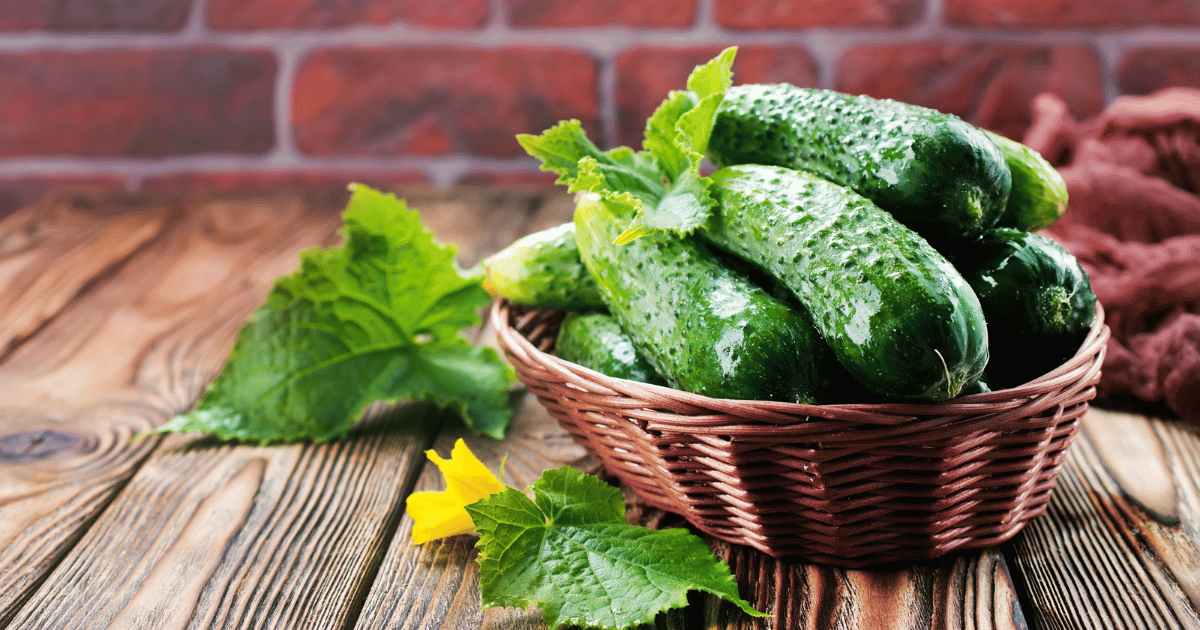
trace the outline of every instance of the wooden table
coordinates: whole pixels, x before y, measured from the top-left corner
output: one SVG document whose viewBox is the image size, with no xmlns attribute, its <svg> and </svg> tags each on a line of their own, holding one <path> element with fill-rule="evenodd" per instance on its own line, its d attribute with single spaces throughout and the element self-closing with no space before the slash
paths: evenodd
<svg viewBox="0 0 1200 630">
<path fill-rule="evenodd" d="M 542 628 L 538 611 L 481 608 L 472 536 L 413 546 L 403 504 L 409 491 L 440 488 L 440 477 L 422 454 L 427 447 L 447 453 L 456 438 L 467 435 L 459 420 L 421 405 L 374 410 L 344 442 L 262 447 L 226 444 L 194 435 L 129 439 L 189 407 L 221 366 L 244 317 L 261 302 L 273 278 L 294 269 L 300 249 L 335 243 L 345 191 L 309 190 L 234 197 L 198 193 L 176 196 L 61 195 L 0 220 L 0 628 Z M 856 571 L 773 560 L 745 549 L 714 542 L 715 553 L 732 563 L 746 598 L 776 616 L 773 628 L 1200 628 L 1200 433 L 1181 423 L 1095 410 L 1084 419 L 1048 513 L 1003 547 L 887 571 Z M 543 189 L 457 189 L 449 192 L 415 188 L 400 190 L 442 240 L 457 244 L 465 266 L 528 232 L 566 221 L 572 211 L 566 193 Z M 469 445 L 494 469 L 505 455 L 507 480 L 522 487 L 548 467 L 569 464 L 587 469 L 591 462 L 534 400 L 520 399 L 510 439 L 502 443 L 468 436 Z M 723 602 L 695 596 L 690 608 L 659 617 L 664 628 L 750 628 L 756 624 Z M 633 519 L 651 525 L 681 524 L 632 501 Z"/>
</svg>

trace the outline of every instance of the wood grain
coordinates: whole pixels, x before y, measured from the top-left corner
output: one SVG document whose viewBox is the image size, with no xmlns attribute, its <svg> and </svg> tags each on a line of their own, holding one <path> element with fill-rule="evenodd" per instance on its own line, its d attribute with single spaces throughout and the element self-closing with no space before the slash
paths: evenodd
<svg viewBox="0 0 1200 630">
<path fill-rule="evenodd" d="M 193 436 L 171 436 L 149 459 L 16 616 L 11 628 L 334 628 L 344 626 L 356 612 L 361 591 L 370 580 L 407 488 L 406 479 L 431 430 L 427 406 L 417 405 L 386 412 L 353 432 L 349 439 L 322 445 L 299 444 L 258 447 L 228 445 Z"/>
<path fill-rule="evenodd" d="M 6 287 L 0 295 L 0 359 L 54 317 L 73 298 L 88 285 L 120 265 L 135 251 L 162 232 L 170 208 L 136 203 L 128 199 L 114 199 L 99 208 L 89 200 L 72 196 L 49 198 L 36 206 L 0 220 L 0 286 Z"/>
<path fill-rule="evenodd" d="M 10 249 L 26 268 L 41 266 L 51 278 L 62 278 L 71 286 L 65 289 L 38 279 L 9 283 L 0 299 L 14 310 L 19 330 L 37 332 L 26 338 L 19 332 L 0 368 L 0 624 L 11 618 L 37 585 L 61 559 L 159 441 L 130 439 L 188 407 L 220 366 L 245 315 L 260 302 L 272 278 L 295 266 L 297 250 L 329 240 L 336 224 L 327 212 L 313 213 L 295 198 L 238 202 L 171 198 L 130 206 L 122 200 L 64 200 L 65 207 L 36 207 L 10 216 L 3 225 L 37 237 L 24 246 Z M 80 276 L 60 268 L 59 260 L 78 266 Z M 10 243 L 25 237 L 9 232 L 0 241 Z M 14 272 L 11 278 L 27 278 L 26 272 Z"/>
<path fill-rule="evenodd" d="M 1059 629 L 1126 628 L 1200 628 L 1200 437 L 1195 428 L 1173 421 L 1163 421 L 1093 408 L 1084 419 L 1080 434 L 1071 448 L 1046 516 L 1032 522 L 1013 542 L 1013 561 L 1018 577 L 1028 588 L 1031 618 L 1039 628 Z"/>
<path fill-rule="evenodd" d="M 171 438 L 149 458 L 11 621 L 14 627 L 55 628 L 114 627 L 339 627 L 354 620 L 419 466 L 413 460 L 434 439 L 428 415 L 405 412 L 337 444 L 258 447 L 220 445 L 195 436 Z M 297 201 L 292 212 L 270 199 L 261 206 L 240 199 L 225 212 L 191 208 L 164 235 L 165 249 L 156 246 L 133 258 L 98 293 L 112 296 L 109 312 L 134 312 L 120 326 L 72 317 L 69 310 L 11 355 L 6 364 L 32 376 L 19 390 L 25 405 L 45 408 L 54 404 L 51 388 L 73 374 L 86 400 L 119 399 L 127 405 L 149 405 L 154 411 L 140 431 L 189 406 L 221 364 L 234 334 L 249 310 L 258 304 L 271 280 L 295 267 L 298 244 L 335 243 L 336 212 Z M 439 238 L 459 245 L 461 259 L 478 259 L 495 239 L 507 242 L 538 204 L 527 197 L 459 193 L 460 202 L 436 191 L 418 190 L 409 199 Z M 90 371 L 114 371 L 112 378 L 95 378 Z M 103 355 L 119 359 L 104 366 Z"/>
<path fill-rule="evenodd" d="M 1007 565 L 1000 551 L 993 549 L 961 554 L 936 561 L 891 569 L 851 570 L 799 562 L 777 561 L 751 548 L 717 542 L 713 550 L 729 563 L 739 580 L 739 591 L 760 610 L 773 614 L 770 620 L 749 619 L 729 603 L 711 597 L 705 601 L 705 629 L 793 628 L 842 630 L 859 629 L 1023 629 L 1027 627 Z"/>
</svg>

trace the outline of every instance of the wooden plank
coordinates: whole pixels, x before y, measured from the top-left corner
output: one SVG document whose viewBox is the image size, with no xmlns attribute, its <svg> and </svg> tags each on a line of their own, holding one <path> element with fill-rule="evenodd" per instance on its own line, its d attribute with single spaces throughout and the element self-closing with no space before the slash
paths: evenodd
<svg viewBox="0 0 1200 630">
<path fill-rule="evenodd" d="M 261 301 L 271 279 L 295 266 L 297 250 L 330 240 L 336 223 L 329 212 L 312 213 L 294 197 L 245 203 L 170 199 L 154 202 L 128 216 L 110 212 L 130 207 L 122 201 L 91 200 L 95 213 L 51 208 L 42 224 L 18 213 L 5 226 L 34 226 L 31 232 L 44 235 L 20 254 L 42 266 L 51 277 L 68 277 L 57 261 L 68 261 L 87 270 L 65 293 L 39 280 L 7 284 L 3 299 L 20 313 L 37 313 L 42 323 L 20 318 L 22 330 L 38 329 L 35 335 L 14 347 L 0 367 L 0 625 L 9 620 L 159 441 L 129 439 L 187 408 L 219 367 L 245 315 Z M 148 236 L 138 218 L 145 218 L 156 232 Z M 114 263 L 123 252 L 137 249 L 124 262 Z"/>
<path fill-rule="evenodd" d="M 1028 588 L 1031 620 L 1040 628 L 1059 629 L 1125 628 L 1200 628 L 1200 436 L 1195 428 L 1178 423 L 1092 408 L 1082 422 L 1080 434 L 1071 448 L 1046 516 L 1031 523 L 1012 545 L 1017 576 Z"/>
<path fill-rule="evenodd" d="M 705 600 L 704 629 L 803 628 L 839 630 L 887 628 L 892 629 L 1023 629 L 1027 627 L 1009 571 L 1000 550 L 993 549 L 959 554 L 944 559 L 892 569 L 876 570 L 852 570 L 800 562 L 777 561 L 751 548 L 716 542 L 713 550 L 730 564 L 739 580 L 739 590 L 760 610 L 773 614 L 767 621 L 751 619 L 726 602 L 711 597 Z"/>
<path fill-rule="evenodd" d="M 344 441 L 325 445 L 290 445 L 264 448 L 222 445 L 202 438 L 173 436 L 151 456 L 12 621 L 15 627 L 75 628 L 92 627 L 340 627 L 353 619 L 393 531 L 422 451 L 432 438 L 429 417 L 409 411 L 390 414 Z M 459 244 L 462 257 L 479 257 L 491 238 L 507 239 L 531 205 L 527 196 L 498 200 L 493 196 L 451 203 L 431 192 L 421 213 L 442 240 Z M 202 337 L 213 324 L 206 314 L 190 313 L 174 333 L 183 339 Z M 255 257 L 235 261 L 240 268 L 268 280 L 287 272 Z M 191 292 L 222 300 L 239 287 L 224 283 Z M 311 221 L 276 218 L 276 227 L 303 232 Z M 210 265 L 227 264 L 228 254 L 207 259 Z M 182 397 L 188 407 L 199 388 Z M 173 364 L 181 370 L 193 367 L 185 361 Z M 215 369 L 196 381 L 205 383 Z"/>
<path fill-rule="evenodd" d="M 136 250 L 161 234 L 170 209 L 161 205 L 149 205 L 118 197 L 99 209 L 91 200 L 74 196 L 64 196 L 50 199 L 0 220 L 0 285 L 5 289 L 0 294 L 0 359 L 58 314 L 65 305 L 88 285 L 120 265 Z"/>
<path fill-rule="evenodd" d="M 413 458 L 420 457 L 431 427 L 422 406 L 382 414 L 346 440 L 320 445 L 234 446 L 192 436 L 172 436 L 156 451 L 11 622 L 14 628 L 341 628 L 355 612 L 360 589 L 370 579 L 402 499 Z"/>
</svg>

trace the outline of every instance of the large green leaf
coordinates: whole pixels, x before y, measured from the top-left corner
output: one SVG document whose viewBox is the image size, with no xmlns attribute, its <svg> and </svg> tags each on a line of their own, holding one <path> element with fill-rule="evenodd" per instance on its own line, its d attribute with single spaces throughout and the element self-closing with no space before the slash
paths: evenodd
<svg viewBox="0 0 1200 630">
<path fill-rule="evenodd" d="M 749 614 L 764 616 L 739 597 L 736 582 L 727 565 L 715 558 L 701 539 L 683 529 L 653 530 L 628 524 L 624 518 L 624 504 L 619 491 L 600 480 L 567 467 L 547 471 L 530 487 L 534 500 L 513 487 L 466 506 L 480 536 L 478 543 L 482 597 L 485 607 L 537 605 L 551 628 L 569 625 L 609 628 L 624 628 L 652 621 L 659 612 L 685 605 L 688 590 L 708 592 L 733 602 Z"/>
<path fill-rule="evenodd" d="M 173 418 L 154 432 L 201 431 L 229 439 L 263 442 L 309 438 L 319 442 L 343 436 L 367 406 L 376 401 L 426 400 L 460 411 L 475 432 L 502 438 L 510 417 L 506 391 L 513 381 L 512 371 L 492 349 L 473 347 L 458 331 L 479 323 L 478 311 L 490 300 L 476 275 L 460 271 L 454 261 L 455 248 L 438 243 L 401 199 L 356 184 L 344 217 L 344 246 L 302 252 L 300 270 L 276 281 L 264 305 L 254 312 L 240 331 L 228 361 L 192 411 Z"/>
</svg>

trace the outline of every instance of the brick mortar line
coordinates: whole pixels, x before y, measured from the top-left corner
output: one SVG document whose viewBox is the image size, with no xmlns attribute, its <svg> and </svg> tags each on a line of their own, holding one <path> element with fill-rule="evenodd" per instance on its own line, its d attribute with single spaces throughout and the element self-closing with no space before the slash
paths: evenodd
<svg viewBox="0 0 1200 630">
<path fill-rule="evenodd" d="M 245 172 L 251 175 L 265 175 L 294 173 L 311 174 L 381 174 L 416 171 L 424 173 L 434 184 L 446 186 L 452 184 L 464 175 L 473 171 L 501 173 L 526 173 L 536 168 L 536 162 L 528 156 L 515 156 L 511 158 L 488 158 L 460 155 L 447 156 L 374 159 L 348 158 L 311 158 L 292 164 L 265 161 L 261 158 L 244 159 L 233 156 L 190 156 L 142 160 L 119 158 L 93 160 L 65 158 L 12 159 L 0 160 L 0 178 L 41 177 L 73 177 L 108 176 L 126 180 L 128 189 L 135 190 L 151 178 L 194 173 L 232 173 Z"/>
<path fill-rule="evenodd" d="M 189 13 L 183 26 L 180 32 L 181 35 L 195 37 L 205 37 L 209 35 L 207 23 L 205 19 L 208 0 L 192 0 Z"/>
<path fill-rule="evenodd" d="M 439 31 L 400 24 L 383 27 L 360 26 L 325 30 L 275 30 L 244 33 L 214 30 L 189 24 L 178 33 L 115 32 L 106 34 L 41 32 L 0 34 L 0 52 L 76 51 L 83 52 L 129 49 L 173 49 L 211 46 L 237 49 L 272 48 L 284 45 L 304 50 L 350 46 L 400 48 L 408 46 L 439 45 L 492 49 L 518 45 L 546 48 L 571 48 L 599 54 L 612 53 L 631 46 L 693 46 L 731 41 L 748 44 L 783 44 L 818 36 L 840 41 L 852 40 L 867 43 L 936 39 L 1056 44 L 1104 39 L 1119 41 L 1124 46 L 1200 45 L 1200 28 L 1155 27 L 1126 27 L 1083 29 L 982 29 L 947 25 L 939 21 L 925 20 L 901 29 L 841 28 L 820 27 L 798 30 L 738 31 L 712 23 L 677 29 L 642 29 L 631 27 L 603 27 L 572 29 L 520 29 L 493 22 L 478 31 Z"/>
</svg>

